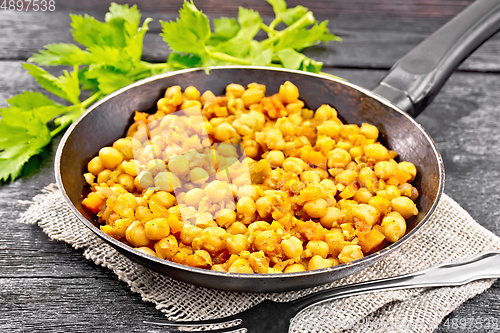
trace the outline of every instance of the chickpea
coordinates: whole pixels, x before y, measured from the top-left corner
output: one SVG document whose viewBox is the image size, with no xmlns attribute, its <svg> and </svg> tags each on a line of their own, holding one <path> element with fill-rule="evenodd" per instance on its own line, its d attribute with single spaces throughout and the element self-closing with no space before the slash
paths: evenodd
<svg viewBox="0 0 500 333">
<path fill-rule="evenodd" d="M 243 197 L 238 200 L 237 207 L 238 214 L 239 213 L 248 216 L 249 216 L 255 213 L 256 209 L 256 205 L 252 198 L 248 197 Z"/>
<path fill-rule="evenodd" d="M 212 214 L 209 212 L 200 212 L 195 214 L 195 220 L 196 218 L 195 225 L 201 228 L 204 229 L 208 227 L 217 227 L 218 225 L 214 220 Z"/>
<path fill-rule="evenodd" d="M 303 172 L 305 168 L 305 163 L 302 159 L 294 157 L 289 157 L 284 160 L 283 166 L 283 170 L 294 173 L 299 174 Z"/>
<path fill-rule="evenodd" d="M 265 94 L 262 90 L 254 88 L 249 88 L 241 95 L 241 99 L 242 99 L 244 104 L 247 109 L 250 105 L 258 103 L 264 98 L 264 94 Z"/>
<path fill-rule="evenodd" d="M 285 158 L 284 154 L 282 151 L 278 150 L 273 150 L 269 151 L 265 159 L 268 161 L 270 166 L 273 167 L 280 167 L 283 165 Z"/>
<path fill-rule="evenodd" d="M 363 123 L 360 129 L 361 134 L 365 135 L 366 138 L 375 140 L 377 139 L 379 135 L 379 131 L 377 127 L 373 125 L 367 123 Z"/>
<path fill-rule="evenodd" d="M 160 172 L 155 176 L 154 181 L 154 186 L 159 187 L 160 190 L 165 191 L 172 192 L 177 188 L 181 186 L 181 183 L 178 177 L 174 174 L 170 172 Z M 141 185 L 142 187 L 142 183 L 141 181 Z"/>
<path fill-rule="evenodd" d="M 335 148 L 327 154 L 328 163 L 328 167 L 331 168 L 344 168 L 351 160 L 351 156 L 346 150 L 338 148 Z"/>
<path fill-rule="evenodd" d="M 327 203 L 325 199 L 319 198 L 306 202 L 303 207 L 304 210 L 310 217 L 315 218 L 320 218 L 326 215 L 327 211 Z"/>
<path fill-rule="evenodd" d="M 149 221 L 145 223 L 144 228 L 145 233 L 147 238 L 151 240 L 159 240 L 168 236 L 170 232 L 170 228 L 168 224 L 168 222 L 166 218 L 157 218 Z"/>
<path fill-rule="evenodd" d="M 329 247 L 327 243 L 323 241 L 316 240 L 312 240 L 308 242 L 306 246 L 306 250 L 310 251 L 310 252 L 313 256 L 318 255 L 322 257 L 322 258 L 326 258 L 328 256 L 329 252 Z"/>
<path fill-rule="evenodd" d="M 399 213 L 402 217 L 406 219 L 410 218 L 410 217 L 418 214 L 418 210 L 415 204 L 410 198 L 403 196 L 392 199 L 391 204 L 393 211 L 395 211 Z"/>
<path fill-rule="evenodd" d="M 242 85 L 238 84 L 232 83 L 226 86 L 226 96 L 232 96 L 235 98 L 241 98 L 245 91 L 245 89 Z"/>
<path fill-rule="evenodd" d="M 135 221 L 126 229 L 126 233 L 125 233 L 127 241 L 135 247 L 139 247 L 148 245 L 150 242 L 146 235 L 144 227 L 140 221 Z"/>
<path fill-rule="evenodd" d="M 349 245 L 344 246 L 341 252 L 338 257 L 340 263 L 346 263 L 363 258 L 364 256 L 360 246 L 358 245 L 353 245 L 349 244 Z"/>
<path fill-rule="evenodd" d="M 152 256 L 157 257 L 156 253 L 148 247 L 137 247 L 139 248 L 135 248 L 135 249 L 144 253 Z"/>
<path fill-rule="evenodd" d="M 254 272 L 250 265 L 246 259 L 239 258 L 234 261 L 228 269 L 228 272 L 235 273 L 245 273 L 249 274 Z"/>
<path fill-rule="evenodd" d="M 239 234 L 245 234 L 248 230 L 248 228 L 242 222 L 238 221 L 237 221 L 233 223 L 225 230 L 229 233 L 234 235 Z"/>
<path fill-rule="evenodd" d="M 382 161 L 375 164 L 374 171 L 375 174 L 378 178 L 386 180 L 390 178 L 396 174 L 396 170 L 397 164 L 394 162 L 384 161 Z"/>
<path fill-rule="evenodd" d="M 381 225 L 382 229 L 382 232 L 388 241 L 393 242 L 397 241 L 405 235 L 406 229 L 406 223 L 403 217 L 397 212 L 392 212 L 383 218 Z"/>
<path fill-rule="evenodd" d="M 114 169 L 123 162 L 124 158 L 123 154 L 118 151 L 117 149 L 110 147 L 105 147 L 100 149 L 99 153 L 99 157 L 101 162 L 104 167 L 111 170 Z"/>
<path fill-rule="evenodd" d="M 185 156 L 183 155 L 176 155 L 171 158 L 168 163 L 168 167 L 171 173 L 172 173 L 179 176 L 187 174 L 190 170 L 189 162 Z"/>
<path fill-rule="evenodd" d="M 132 192 L 133 192 L 135 187 L 134 182 L 134 177 L 131 176 L 127 174 L 120 174 L 118 177 L 118 183 L 124 187 L 127 191 Z"/>
<path fill-rule="evenodd" d="M 412 182 L 414 179 L 417 173 L 417 172 L 416 168 L 414 164 L 410 162 L 406 162 L 405 161 L 398 163 L 397 168 L 398 171 L 403 172 L 411 176 L 408 180 L 408 182 Z"/>
<path fill-rule="evenodd" d="M 317 126 L 317 131 L 318 135 L 326 135 L 333 138 L 339 135 L 341 129 L 340 125 L 336 122 L 332 120 L 327 120 L 329 121 L 324 121 L 321 125 Z"/>
<path fill-rule="evenodd" d="M 386 214 L 391 206 L 391 202 L 387 199 L 383 197 L 377 195 L 377 196 L 372 197 L 368 202 L 369 205 L 372 206 L 377 209 L 380 214 Z"/>
<path fill-rule="evenodd" d="M 349 170 L 345 170 L 334 177 L 336 182 L 347 186 L 347 185 L 351 184 L 358 179 L 358 174 L 356 171 L 347 169 Z"/>
<path fill-rule="evenodd" d="M 171 258 L 177 253 L 178 249 L 178 242 L 175 236 L 173 235 L 169 235 L 171 236 L 166 237 L 155 243 L 154 247 L 157 255 L 160 258 L 165 259 L 169 259 Z"/>
<path fill-rule="evenodd" d="M 271 215 L 272 205 L 274 201 L 273 197 L 269 196 L 265 196 L 259 198 L 256 203 L 256 209 L 261 218 L 266 218 Z"/>
<path fill-rule="evenodd" d="M 214 138 L 220 141 L 226 141 L 236 136 L 237 134 L 236 130 L 229 124 L 225 122 L 224 122 L 215 127 L 214 125 Z"/>
<path fill-rule="evenodd" d="M 165 191 L 158 191 L 150 197 L 163 206 L 167 209 L 172 207 L 174 204 L 176 199 L 175 198 L 172 194 Z"/>
<path fill-rule="evenodd" d="M 369 200 L 374 196 L 369 192 L 369 190 L 365 188 L 360 188 L 356 193 L 353 198 L 353 200 L 359 203 L 366 204 L 368 204 Z"/>
<path fill-rule="evenodd" d="M 251 253 L 248 259 L 248 261 L 254 272 L 259 273 L 268 273 L 269 269 L 269 259 L 267 258 L 266 257 L 264 252 L 260 251 L 259 252 L 255 252 Z"/>
<path fill-rule="evenodd" d="M 196 208 L 204 197 L 205 197 L 205 191 L 199 188 L 195 188 L 185 193 L 187 194 L 186 195 L 184 199 L 186 205 L 195 207 Z"/>
<path fill-rule="evenodd" d="M 330 260 L 322 258 L 322 257 L 318 255 L 314 255 L 309 261 L 308 266 L 308 270 L 312 270 L 325 268 L 332 267 L 332 263 Z"/>
<path fill-rule="evenodd" d="M 279 129 L 275 128 L 269 130 L 266 134 L 266 143 L 268 148 L 274 150 L 280 150 L 285 148 L 285 140 L 283 139 L 283 135 Z"/>
<path fill-rule="evenodd" d="M 286 267 L 284 271 L 284 273 L 288 273 L 301 272 L 306 270 L 304 266 L 302 264 L 296 263 L 298 264 L 293 264 Z"/>
<path fill-rule="evenodd" d="M 192 169 L 189 173 L 189 180 L 195 184 L 202 184 L 207 180 L 209 176 L 208 172 L 205 169 L 199 167 Z"/>
<path fill-rule="evenodd" d="M 344 216 L 344 212 L 343 214 L 338 208 L 334 207 L 328 207 L 324 216 L 320 217 L 320 222 L 323 226 L 324 227 L 330 229 L 333 225 L 335 223 Z"/>
<path fill-rule="evenodd" d="M 290 259 L 294 259 L 299 258 L 303 251 L 303 248 L 302 243 L 297 237 L 293 236 L 290 237 L 290 238 L 282 240 L 281 243 L 282 250 L 285 255 Z"/>
<path fill-rule="evenodd" d="M 365 146 L 364 149 L 365 154 L 367 158 L 379 161 L 386 160 L 390 158 L 389 152 L 387 148 L 378 143 L 374 144 L 370 144 Z"/>
<path fill-rule="evenodd" d="M 227 143 L 223 142 L 218 145 L 217 150 L 220 155 L 224 157 L 238 157 L 238 153 L 237 150 L 236 145 L 229 143 Z"/>
<path fill-rule="evenodd" d="M 192 244 L 193 249 L 196 250 L 203 249 L 207 251 L 212 254 L 214 254 L 225 249 L 226 245 L 227 232 L 223 228 L 217 227 L 209 227 L 204 229 L 198 236 L 193 239 Z"/>
<path fill-rule="evenodd" d="M 132 141 L 133 140 L 125 138 L 127 139 L 120 138 L 122 139 L 119 139 L 113 143 L 113 147 L 117 150 L 128 160 L 132 159 L 134 156 L 133 150 Z"/>
<path fill-rule="evenodd" d="M 227 196 L 231 193 L 230 190 L 225 182 L 222 182 L 218 180 L 215 180 L 208 184 L 205 188 L 205 192 L 212 203 L 218 203 L 220 202 Z"/>
<path fill-rule="evenodd" d="M 191 245 L 193 241 L 203 230 L 202 228 L 196 226 L 190 225 L 184 225 L 181 230 L 180 239 L 184 245 Z"/>
<path fill-rule="evenodd" d="M 104 170 L 105 170 L 105 168 L 99 156 L 97 156 L 92 159 L 89 162 L 87 166 L 89 172 L 93 174 L 94 176 L 98 176 L 98 174 Z"/>
<path fill-rule="evenodd" d="M 247 238 L 247 236 L 243 234 L 237 234 L 235 235 L 231 235 L 226 238 L 226 246 L 230 254 L 234 254 L 238 255 L 243 251 L 248 251 L 250 248 Z"/>
<path fill-rule="evenodd" d="M 311 184 L 315 184 L 320 183 L 321 179 L 317 172 L 311 171 L 305 171 L 301 173 L 300 177 L 301 181 L 305 183 L 307 185 Z"/>
<path fill-rule="evenodd" d="M 292 83 L 290 81 L 286 81 L 283 85 L 280 86 L 279 93 L 280 98 L 283 102 L 288 104 L 296 102 L 298 100 L 299 94 L 298 88 Z"/>
<path fill-rule="evenodd" d="M 215 215 L 217 224 L 222 227 L 229 227 L 236 219 L 236 214 L 233 210 L 227 209 L 222 209 Z"/>
<path fill-rule="evenodd" d="M 135 178 L 134 185 L 138 188 L 147 189 L 154 186 L 154 180 L 152 175 L 151 172 L 147 171 L 143 171 Z"/>
<path fill-rule="evenodd" d="M 185 96 L 188 100 L 197 100 L 200 98 L 200 94 L 199 90 L 196 87 L 192 86 L 188 86 L 185 90 L 184 92 Z"/>
</svg>

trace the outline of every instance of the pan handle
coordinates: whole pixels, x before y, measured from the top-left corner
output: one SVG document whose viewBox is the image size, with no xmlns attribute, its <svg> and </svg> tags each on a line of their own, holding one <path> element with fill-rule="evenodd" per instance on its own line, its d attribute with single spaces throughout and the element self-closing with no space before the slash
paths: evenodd
<svg viewBox="0 0 500 333">
<path fill-rule="evenodd" d="M 477 0 L 458 15 L 413 49 L 396 63 L 373 91 L 389 100 L 397 106 L 414 117 L 418 116 L 433 99 L 456 68 L 476 49 L 500 29 L 500 0 Z"/>
</svg>

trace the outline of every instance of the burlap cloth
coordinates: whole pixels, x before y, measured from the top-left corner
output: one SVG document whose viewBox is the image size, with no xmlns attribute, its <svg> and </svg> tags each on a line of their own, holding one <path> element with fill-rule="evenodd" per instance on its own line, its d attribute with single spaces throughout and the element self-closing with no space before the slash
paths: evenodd
<svg viewBox="0 0 500 333">
<path fill-rule="evenodd" d="M 28 209 L 18 220 L 23 223 L 38 224 L 50 238 L 66 242 L 76 248 L 84 248 L 84 257 L 110 269 L 122 280 L 128 283 L 132 291 L 139 293 L 143 300 L 155 303 L 157 308 L 170 320 L 191 320 L 221 317 L 239 312 L 254 305 L 267 298 L 278 301 L 286 301 L 327 287 L 397 275 L 419 270 L 443 262 L 448 262 L 471 256 L 487 249 L 500 249 L 500 239 L 474 221 L 472 217 L 447 195 L 443 196 L 432 218 L 420 231 L 411 242 L 375 265 L 361 272 L 330 284 L 310 289 L 283 293 L 265 294 L 245 294 L 207 289 L 177 281 L 136 264 L 113 249 L 96 236 L 74 216 L 64 202 L 57 187 L 53 184 L 45 188 L 42 193 L 34 197 Z M 489 288 L 496 280 L 489 279 L 474 282 L 458 287 L 435 288 L 380 292 L 327 302 L 310 308 L 298 315 L 292 323 L 291 332 L 432 332 L 445 316 L 465 301 Z"/>
</svg>

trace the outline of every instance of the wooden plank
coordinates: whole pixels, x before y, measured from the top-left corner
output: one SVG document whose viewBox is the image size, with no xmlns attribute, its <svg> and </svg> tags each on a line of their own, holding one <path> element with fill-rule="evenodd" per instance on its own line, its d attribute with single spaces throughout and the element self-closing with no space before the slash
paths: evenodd
<svg viewBox="0 0 500 333">
<path fill-rule="evenodd" d="M 318 0 L 305 2 L 301 0 L 288 0 L 287 4 L 289 8 L 299 5 L 305 6 L 318 15 L 330 17 L 380 17 L 399 18 L 403 17 L 416 18 L 443 17 L 453 17 L 474 0 L 430 0 L 420 1 L 386 0 L 382 1 L 378 0 Z M 257 10 L 264 16 L 272 16 L 272 8 L 266 1 L 244 0 L 233 1 L 206 0 L 194 2 L 198 8 L 209 14 L 236 15 L 240 6 Z M 72 0 L 57 4 L 57 11 L 62 9 L 81 10 L 107 10 L 111 1 L 91 0 L 83 1 Z M 177 12 L 184 0 L 175 0 L 158 2 L 154 0 L 142 0 L 136 2 L 140 10 L 149 11 Z M 129 3 L 126 1 L 120 0 L 116 3 Z"/>
<path fill-rule="evenodd" d="M 306 54 L 330 67 L 363 68 L 369 68 L 388 69 L 402 56 L 445 23 L 446 19 L 431 19 L 421 20 L 400 18 L 391 20 L 371 16 L 357 20 L 341 17 L 331 19 L 329 24 L 332 31 L 344 38 L 342 43 L 331 43 L 327 46 L 321 45 L 306 50 Z M 50 14 L 27 12 L 0 12 L 0 30 L 4 32 L 0 37 L 0 59 L 7 60 L 25 60 L 47 44 L 59 42 L 71 42 L 69 11 L 58 11 Z M 159 35 L 160 29 L 159 19 L 170 20 L 175 18 L 177 14 L 152 12 L 145 12 L 143 17 L 152 17 L 156 20 L 151 25 L 151 31 L 145 36 L 144 47 L 144 60 L 155 62 L 163 62 L 167 59 L 169 52 L 168 46 Z M 460 68 L 469 71 L 500 71 L 500 35 L 493 38 L 478 49 Z M 104 13 L 95 11 L 90 13 L 101 19 Z"/>
</svg>

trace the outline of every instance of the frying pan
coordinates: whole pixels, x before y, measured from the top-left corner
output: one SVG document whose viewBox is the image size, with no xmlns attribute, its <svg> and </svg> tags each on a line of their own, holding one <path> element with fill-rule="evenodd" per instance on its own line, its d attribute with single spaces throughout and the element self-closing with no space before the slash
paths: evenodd
<svg viewBox="0 0 500 333">
<path fill-rule="evenodd" d="M 129 258 L 151 269 L 176 279 L 201 286 L 224 290 L 246 292 L 279 292 L 316 286 L 339 279 L 359 271 L 375 263 L 411 240 L 432 215 L 442 193 L 444 185 L 444 165 L 434 142 L 421 126 L 413 120 L 433 99 L 447 79 L 463 60 L 486 40 L 500 29 L 500 0 L 478 0 L 397 62 L 386 76 L 373 91 L 330 77 L 299 71 L 265 67 L 225 66 L 212 67 L 208 76 L 201 68 L 177 71 L 151 77 L 137 82 L 110 95 L 91 106 L 66 132 L 57 151 L 55 165 L 56 180 L 65 200 L 75 215 L 101 239 Z M 301 98 L 311 110 L 328 103 L 337 109 L 340 119 L 346 123 L 360 124 L 366 122 L 373 124 L 379 128 L 382 142 L 400 154 L 401 159 L 414 163 L 419 173 L 414 183 L 420 194 L 417 204 L 420 214 L 408 220 L 407 233 L 399 241 L 380 251 L 348 264 L 317 270 L 293 273 L 275 274 L 242 274 L 219 272 L 186 266 L 147 255 L 112 238 L 100 231 L 91 212 L 81 205 L 82 197 L 88 193 L 87 185 L 83 177 L 88 162 L 104 146 L 110 145 L 117 139 L 124 136 L 131 123 L 134 110 L 152 110 L 158 99 L 162 97 L 167 87 L 179 84 L 183 89 L 192 84 L 201 91 L 210 90 L 217 95 L 222 94 L 226 85 L 233 82 L 245 85 L 252 82 L 265 84 L 270 95 L 276 93 L 280 85 L 287 80 L 293 82 L 299 89 Z"/>
</svg>

